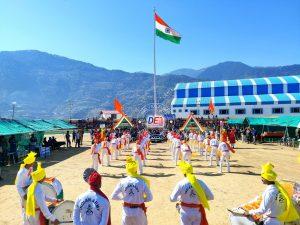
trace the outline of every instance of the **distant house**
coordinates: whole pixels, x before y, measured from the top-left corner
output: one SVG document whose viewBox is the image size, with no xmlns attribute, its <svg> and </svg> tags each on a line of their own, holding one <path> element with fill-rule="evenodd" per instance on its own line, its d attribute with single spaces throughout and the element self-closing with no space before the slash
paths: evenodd
<svg viewBox="0 0 300 225">
<path fill-rule="evenodd" d="M 100 118 L 109 119 L 109 118 L 114 120 L 116 119 L 120 119 L 122 116 L 122 114 L 117 111 L 113 110 L 101 110 L 99 111 L 100 117 Z"/>
<path fill-rule="evenodd" d="M 296 75 L 294 76 L 268 77 L 249 79 L 227 80 L 210 81 L 189 83 L 178 83 L 175 88 L 174 97 L 171 104 L 172 113 L 176 115 L 177 118 L 187 118 L 191 113 L 198 116 L 207 116 L 211 113 L 208 108 L 211 100 L 215 107 L 214 115 L 216 115 L 220 118 L 235 118 L 288 115 L 300 115 L 300 75 Z"/>
</svg>

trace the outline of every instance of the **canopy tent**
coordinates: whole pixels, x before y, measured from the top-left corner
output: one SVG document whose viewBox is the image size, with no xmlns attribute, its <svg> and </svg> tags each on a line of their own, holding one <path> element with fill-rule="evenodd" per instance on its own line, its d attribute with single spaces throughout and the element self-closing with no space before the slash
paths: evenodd
<svg viewBox="0 0 300 225">
<path fill-rule="evenodd" d="M 75 129 L 76 127 L 62 120 L 27 120 L 24 119 L 20 120 L 11 120 L 1 119 L 0 122 L 0 135 L 6 136 L 7 135 L 22 134 L 31 133 L 42 132 L 59 130 L 66 129 Z"/>
<path fill-rule="evenodd" d="M 265 126 L 263 125 L 270 126 L 277 126 L 275 119 L 277 118 L 264 118 L 258 117 L 260 118 L 251 117 L 247 117 L 245 118 L 243 123 L 248 126 Z"/>
<path fill-rule="evenodd" d="M 14 120 L 0 120 L 0 135 L 4 135 L 2 136 L 9 135 L 18 134 L 29 133 L 34 132 L 34 130 L 21 124 Z"/>
<path fill-rule="evenodd" d="M 196 130 L 200 131 L 199 130 L 203 132 L 204 131 L 206 130 L 199 124 L 199 123 L 196 119 L 193 114 L 190 114 L 189 116 L 182 127 L 181 126 L 180 130 L 188 131 L 186 130 Z"/>
<path fill-rule="evenodd" d="M 125 115 L 123 115 L 116 123 L 113 127 L 113 129 L 120 128 L 130 128 L 134 127 L 129 118 Z"/>
<path fill-rule="evenodd" d="M 227 123 L 233 125 L 243 125 L 244 119 L 242 118 L 236 118 L 234 119 L 228 119 Z"/>
</svg>

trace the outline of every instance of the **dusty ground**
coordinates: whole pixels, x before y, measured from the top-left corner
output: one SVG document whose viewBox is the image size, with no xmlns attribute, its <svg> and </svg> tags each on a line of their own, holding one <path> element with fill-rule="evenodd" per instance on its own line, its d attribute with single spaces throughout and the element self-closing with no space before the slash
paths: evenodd
<svg viewBox="0 0 300 225">
<path fill-rule="evenodd" d="M 194 157 L 193 162 L 195 172 L 199 178 L 203 179 L 211 188 L 215 196 L 215 200 L 211 202 L 211 210 L 207 213 L 210 225 L 218 225 L 229 224 L 226 209 L 233 207 L 245 202 L 263 191 L 264 187 L 261 183 L 259 175 L 261 164 L 268 161 L 274 163 L 280 179 L 300 181 L 300 165 L 295 161 L 300 151 L 284 148 L 274 144 L 269 144 L 257 145 L 238 143 L 237 153 L 231 156 L 232 172 L 229 174 L 226 173 L 222 175 L 217 174 L 217 168 L 211 168 L 207 166 L 209 164 L 203 158 L 198 156 Z M 169 194 L 174 186 L 182 177 L 178 169 L 174 167 L 173 163 L 170 159 L 170 154 L 166 144 L 157 144 L 152 146 L 152 151 L 147 163 L 148 165 L 145 169 L 145 174 L 151 181 L 151 188 L 154 195 L 154 200 L 148 206 L 148 216 L 149 224 L 158 225 L 174 225 L 179 224 L 178 214 L 175 208 L 175 204 L 169 202 Z M 84 147 L 79 150 L 73 148 L 53 153 L 51 157 L 45 160 L 44 164 L 48 176 L 55 176 L 62 182 L 65 194 L 65 199 L 74 200 L 81 193 L 87 190 L 88 186 L 82 179 L 82 173 L 85 168 L 91 166 L 91 157 L 87 147 L 89 144 L 87 135 L 84 142 Z M 4 181 L 0 181 L 0 225 L 17 225 L 21 223 L 19 200 L 13 183 L 19 166 L 5 167 L 3 173 Z M 118 181 L 125 174 L 124 163 L 125 155 L 120 160 L 112 162 L 112 167 L 100 167 L 99 171 L 103 176 L 103 188 L 104 192 L 110 195 Z M 112 223 L 115 225 L 120 224 L 121 216 L 121 202 L 111 201 L 112 207 Z M 130 153 L 126 151 L 126 156 Z"/>
</svg>

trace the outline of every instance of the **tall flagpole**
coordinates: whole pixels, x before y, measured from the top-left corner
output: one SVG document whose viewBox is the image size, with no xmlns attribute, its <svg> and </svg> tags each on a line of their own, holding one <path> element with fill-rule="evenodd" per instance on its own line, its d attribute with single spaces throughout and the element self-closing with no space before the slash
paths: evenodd
<svg viewBox="0 0 300 225">
<path fill-rule="evenodd" d="M 158 115 L 157 114 L 157 100 L 156 83 L 156 37 L 155 20 L 155 6 L 154 9 L 154 18 L 153 16 L 154 20 L 154 39 L 153 43 L 154 45 L 153 51 L 154 55 L 153 53 L 154 66 L 153 81 L 154 100 L 154 116 Z"/>
</svg>

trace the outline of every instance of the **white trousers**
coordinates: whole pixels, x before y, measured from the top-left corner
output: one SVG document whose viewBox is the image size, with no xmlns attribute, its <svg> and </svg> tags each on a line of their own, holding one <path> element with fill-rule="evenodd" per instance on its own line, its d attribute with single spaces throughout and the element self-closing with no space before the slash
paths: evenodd
<svg viewBox="0 0 300 225">
<path fill-rule="evenodd" d="M 224 160 L 225 161 L 227 165 L 227 172 L 230 172 L 230 161 L 229 163 L 230 153 L 228 152 L 222 152 L 221 159 L 220 158 L 219 172 L 222 173 L 222 168 Z"/>
<path fill-rule="evenodd" d="M 143 212 L 136 214 L 138 215 L 133 216 L 129 216 L 124 213 L 123 212 L 122 221 L 122 225 L 146 225 L 148 224 L 147 219 L 147 218 L 144 212 L 142 211 Z"/>
<path fill-rule="evenodd" d="M 110 155 L 108 154 L 108 150 L 105 148 L 103 149 L 102 150 L 101 156 L 102 164 L 104 164 L 104 156 L 106 156 L 106 160 L 107 164 L 105 165 L 110 166 Z"/>
<path fill-rule="evenodd" d="M 179 224 L 184 225 L 199 225 L 201 221 L 201 217 L 199 213 L 199 215 L 190 215 L 187 213 L 180 213 L 180 217 L 181 223 Z"/>
<path fill-rule="evenodd" d="M 205 149 L 205 160 L 207 160 L 208 152 L 208 150 L 209 146 L 206 146 Z"/>
<path fill-rule="evenodd" d="M 119 152 L 118 152 L 116 144 L 112 144 L 112 149 L 114 157 L 114 159 L 118 159 Z"/>
<path fill-rule="evenodd" d="M 98 154 L 93 154 L 92 157 L 92 168 L 94 168 L 97 172 L 98 170 L 98 165 L 99 163 L 98 158 Z"/>
<path fill-rule="evenodd" d="M 212 166 L 212 161 L 215 156 L 216 164 L 219 165 L 219 161 L 217 155 L 217 147 L 213 146 L 211 148 L 210 157 L 210 161 L 209 165 Z"/>
<path fill-rule="evenodd" d="M 31 216 L 27 218 L 28 222 L 29 225 L 40 225 L 40 219 L 39 217 L 41 212 L 40 211 L 36 211 L 35 214 L 34 218 L 33 216 Z"/>
<path fill-rule="evenodd" d="M 203 142 L 199 142 L 198 144 L 199 154 L 202 155 L 203 155 L 204 150 L 202 146 L 203 146 Z"/>
<path fill-rule="evenodd" d="M 175 147 L 172 143 L 171 147 L 170 152 L 171 150 L 172 160 L 175 160 Z"/>
<path fill-rule="evenodd" d="M 26 205 L 26 201 L 24 200 L 22 201 L 21 199 L 21 203 L 22 217 L 22 225 L 30 225 L 28 220 L 26 216 L 25 207 L 24 206 Z"/>
<path fill-rule="evenodd" d="M 180 148 L 175 147 L 174 150 L 174 158 L 175 164 L 177 167 L 177 162 L 179 158 L 179 155 L 181 151 Z"/>
<path fill-rule="evenodd" d="M 191 163 L 192 152 L 190 151 L 183 151 L 182 154 L 183 160 L 189 163 Z"/>
<path fill-rule="evenodd" d="M 142 174 L 143 172 L 143 162 L 140 156 L 141 155 L 139 155 L 135 153 L 134 152 L 134 157 L 137 162 L 138 162 L 139 168 L 139 174 Z"/>
</svg>

